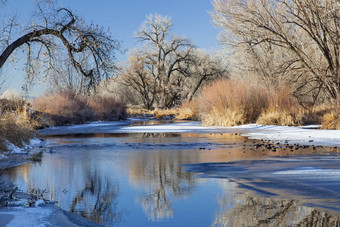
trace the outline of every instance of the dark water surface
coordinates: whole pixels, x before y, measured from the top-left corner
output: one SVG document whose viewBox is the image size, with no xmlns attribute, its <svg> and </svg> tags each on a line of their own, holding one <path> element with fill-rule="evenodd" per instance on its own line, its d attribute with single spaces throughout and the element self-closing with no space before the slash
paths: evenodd
<svg viewBox="0 0 340 227">
<path fill-rule="evenodd" d="M 124 121 L 126 122 L 98 123 L 86 125 L 53 128 L 41 132 L 46 139 L 45 152 L 41 163 L 29 163 L 7 171 L 14 182 L 21 190 L 26 191 L 32 188 L 47 190 L 46 198 L 57 201 L 57 205 L 66 210 L 105 225 L 116 226 L 208 226 L 212 225 L 223 226 L 290 226 L 298 225 L 307 226 L 332 226 L 340 224 L 340 158 L 336 149 L 305 147 L 293 151 L 286 146 L 278 146 L 275 150 L 255 147 L 257 143 L 235 134 L 240 132 L 218 128 L 202 129 L 197 123 L 185 122 L 176 123 L 160 121 Z M 163 129 L 151 127 L 163 125 Z"/>
</svg>

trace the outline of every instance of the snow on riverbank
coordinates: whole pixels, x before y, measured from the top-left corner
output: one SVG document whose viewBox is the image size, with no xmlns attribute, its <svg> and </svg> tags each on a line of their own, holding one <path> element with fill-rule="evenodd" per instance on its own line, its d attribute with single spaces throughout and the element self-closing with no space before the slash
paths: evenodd
<svg viewBox="0 0 340 227">
<path fill-rule="evenodd" d="M 302 145 L 314 145 L 329 146 L 340 147 L 340 130 L 329 130 L 315 129 L 315 126 L 311 127 L 292 127 L 284 126 L 262 125 L 251 124 L 233 127 L 231 127 L 235 129 L 244 130 L 241 134 L 251 139 L 259 139 L 266 140 L 274 142 L 279 142 L 292 144 L 296 143 Z"/>
<path fill-rule="evenodd" d="M 177 123 L 153 125 L 131 126 L 121 127 L 118 132 L 143 133 L 211 133 L 215 132 L 236 133 L 236 132 L 250 139 L 267 140 L 265 141 L 305 145 L 312 145 L 333 146 L 340 147 L 340 130 L 326 130 L 316 129 L 318 126 L 288 127 L 289 126 L 263 125 L 251 124 L 232 127 L 210 127 L 202 126 L 200 122 L 185 122 L 181 123 Z"/>
<path fill-rule="evenodd" d="M 11 226 L 15 227 L 19 226 L 23 227 L 40 226 L 102 226 L 89 220 L 73 214 L 69 212 L 63 210 L 54 205 L 49 204 L 41 207 L 34 207 L 30 208 L 18 207 L 0 208 L 0 226 Z"/>
<path fill-rule="evenodd" d="M 340 130 L 327 130 L 315 129 L 319 126 L 289 127 L 285 126 L 263 125 L 251 124 L 232 127 L 207 127 L 196 121 L 180 121 L 170 123 L 166 121 L 147 121 L 139 119 L 129 119 L 125 121 L 113 122 L 93 122 L 83 125 L 65 126 L 46 129 L 40 132 L 46 135 L 51 134 L 63 134 L 86 133 L 238 133 L 251 139 L 258 139 L 272 142 L 276 142 L 305 145 L 316 145 L 340 147 Z M 139 121 L 144 123 L 138 124 Z"/>
<path fill-rule="evenodd" d="M 29 144 L 25 144 L 23 147 L 19 147 L 11 143 L 7 142 L 8 153 L 7 151 L 5 155 L 0 153 L 0 160 L 8 158 L 8 157 L 6 154 L 26 154 L 34 147 L 40 146 L 43 142 L 43 141 L 37 138 L 32 138 L 34 139 L 31 139 Z"/>
</svg>

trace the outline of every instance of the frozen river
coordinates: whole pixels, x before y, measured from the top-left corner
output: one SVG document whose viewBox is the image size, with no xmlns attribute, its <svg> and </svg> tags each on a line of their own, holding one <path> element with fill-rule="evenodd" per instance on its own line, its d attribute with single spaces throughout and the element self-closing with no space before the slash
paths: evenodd
<svg viewBox="0 0 340 227">
<path fill-rule="evenodd" d="M 8 173 L 14 182 L 21 190 L 26 191 L 32 188 L 47 190 L 45 198 L 57 201 L 57 206 L 101 224 L 112 226 L 208 226 L 212 225 L 223 226 L 256 226 L 264 224 L 269 226 L 308 225 L 318 226 L 322 224 L 326 226 L 340 225 L 340 158 L 337 147 L 295 146 L 278 143 L 273 143 L 269 146 L 264 141 L 250 140 L 243 137 L 239 133 L 251 133 L 244 128 L 233 128 L 203 127 L 197 122 L 178 122 L 145 120 L 132 120 L 117 122 L 99 122 L 82 125 L 52 128 L 40 132 L 45 139 L 45 152 L 41 163 L 30 163 L 11 169 Z M 331 144 L 338 143 L 334 138 Z"/>
</svg>

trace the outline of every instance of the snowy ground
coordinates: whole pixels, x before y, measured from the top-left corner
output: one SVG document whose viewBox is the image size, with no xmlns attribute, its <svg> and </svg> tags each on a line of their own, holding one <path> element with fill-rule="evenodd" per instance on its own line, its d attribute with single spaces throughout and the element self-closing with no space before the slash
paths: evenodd
<svg viewBox="0 0 340 227">
<path fill-rule="evenodd" d="M 247 137 L 251 139 L 259 139 L 277 142 L 281 142 L 285 143 L 294 144 L 294 143 L 302 145 L 318 145 L 325 146 L 340 147 L 340 130 L 330 130 L 312 129 L 316 126 L 310 127 L 292 127 L 282 126 L 260 125 L 251 124 L 249 125 L 244 125 L 233 128 L 246 130 L 242 135 Z"/>
<path fill-rule="evenodd" d="M 0 211 L 0 226 L 12 227 L 16 227 L 21 226 L 21 227 L 42 226 L 102 226 L 89 220 L 82 218 L 70 213 L 63 210 L 54 205 L 47 205 L 42 207 L 22 208 L 23 207 L 1 208 Z"/>
</svg>

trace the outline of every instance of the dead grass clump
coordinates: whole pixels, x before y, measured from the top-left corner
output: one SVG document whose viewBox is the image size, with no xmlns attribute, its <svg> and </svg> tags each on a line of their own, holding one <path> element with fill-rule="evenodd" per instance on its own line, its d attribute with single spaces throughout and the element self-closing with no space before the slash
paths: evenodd
<svg viewBox="0 0 340 227">
<path fill-rule="evenodd" d="M 34 110 L 39 112 L 44 113 L 44 117 L 49 119 L 52 124 L 56 125 L 60 125 L 76 123 L 81 123 L 87 120 L 88 112 L 87 104 L 85 99 L 81 97 L 76 95 L 73 91 L 59 91 L 55 93 L 50 93 L 35 99 L 32 104 Z"/>
<path fill-rule="evenodd" d="M 322 127 L 323 129 L 327 129 L 338 130 L 340 129 L 340 121 L 339 108 L 337 108 L 335 109 L 329 113 L 328 113 L 323 116 Z"/>
<path fill-rule="evenodd" d="M 78 95 L 71 91 L 59 91 L 55 93 L 50 93 L 37 98 L 33 102 L 33 108 L 36 112 L 37 118 L 47 119 L 53 125 L 62 125 L 82 123 L 91 120 L 117 120 L 126 118 L 126 105 L 113 97 L 105 96 L 86 97 Z"/>
<path fill-rule="evenodd" d="M 247 84 L 245 82 L 230 80 L 219 80 L 204 88 L 200 97 L 200 117 L 204 125 L 216 125 L 231 126 L 235 125 L 255 122 L 260 114 L 269 106 L 268 92 L 263 88 L 258 86 Z"/>
<path fill-rule="evenodd" d="M 7 113 L 13 113 L 20 114 L 26 110 L 27 104 L 23 99 L 0 99 L 0 110 L 2 114 Z"/>
<path fill-rule="evenodd" d="M 6 114 L 0 116 L 0 150 L 3 151 L 7 151 L 8 149 L 8 144 L 13 144 L 18 147 L 22 147 L 26 145 L 24 144 L 29 144 L 30 140 L 34 137 L 35 133 L 34 129 L 30 126 L 29 122 L 22 115 Z"/>
<path fill-rule="evenodd" d="M 96 96 L 89 99 L 88 104 L 91 111 L 92 119 L 95 120 L 116 120 L 125 119 L 126 117 L 126 105 L 123 103 L 117 100 L 116 98 L 107 96 Z"/>
<path fill-rule="evenodd" d="M 71 91 L 59 91 L 55 93 L 50 93 L 43 96 L 39 97 L 34 100 L 33 105 L 34 110 L 37 110 L 46 113 L 61 116 L 69 116 L 67 117 L 75 116 L 83 111 L 86 106 L 86 101 L 81 98 Z"/>
<path fill-rule="evenodd" d="M 260 115 L 257 121 L 258 124 L 273 125 L 293 126 L 302 125 L 309 125 L 316 124 L 318 125 L 322 123 L 323 116 L 328 112 L 329 112 L 329 108 L 324 106 L 320 106 L 309 109 L 305 109 L 298 105 L 299 104 L 295 104 L 290 106 L 281 106 L 276 109 L 270 108 Z"/>
<path fill-rule="evenodd" d="M 176 119 L 191 120 L 199 120 L 199 104 L 198 100 L 194 99 L 194 100 L 187 102 L 183 103 L 180 108 L 179 107 L 175 116 Z"/>
<path fill-rule="evenodd" d="M 291 126 L 296 125 L 296 122 L 294 114 L 291 113 L 286 111 L 275 111 L 271 112 L 266 112 L 260 115 L 256 123 L 266 125 L 276 125 Z"/>
<path fill-rule="evenodd" d="M 256 123 L 260 124 L 269 125 L 277 125 L 290 126 L 297 125 L 298 116 L 301 108 L 299 108 L 297 102 L 290 94 L 289 89 L 282 89 L 273 93 L 268 93 L 268 97 L 269 103 L 266 109 L 265 108 L 258 118 Z"/>
<path fill-rule="evenodd" d="M 131 106 L 126 109 L 127 116 L 128 115 L 130 117 L 154 117 L 154 114 L 150 112 L 154 112 L 153 111 L 138 107 L 134 106 Z"/>
<path fill-rule="evenodd" d="M 25 100 L 19 97 L 12 96 L 7 98 L 3 95 L 1 95 L 0 104 L 0 151 L 8 151 L 8 145 L 12 144 L 18 147 L 23 147 L 30 142 L 30 139 L 34 138 L 35 133 L 33 129 L 30 124 L 30 119 L 28 115 L 27 110 L 28 105 Z"/>
</svg>

